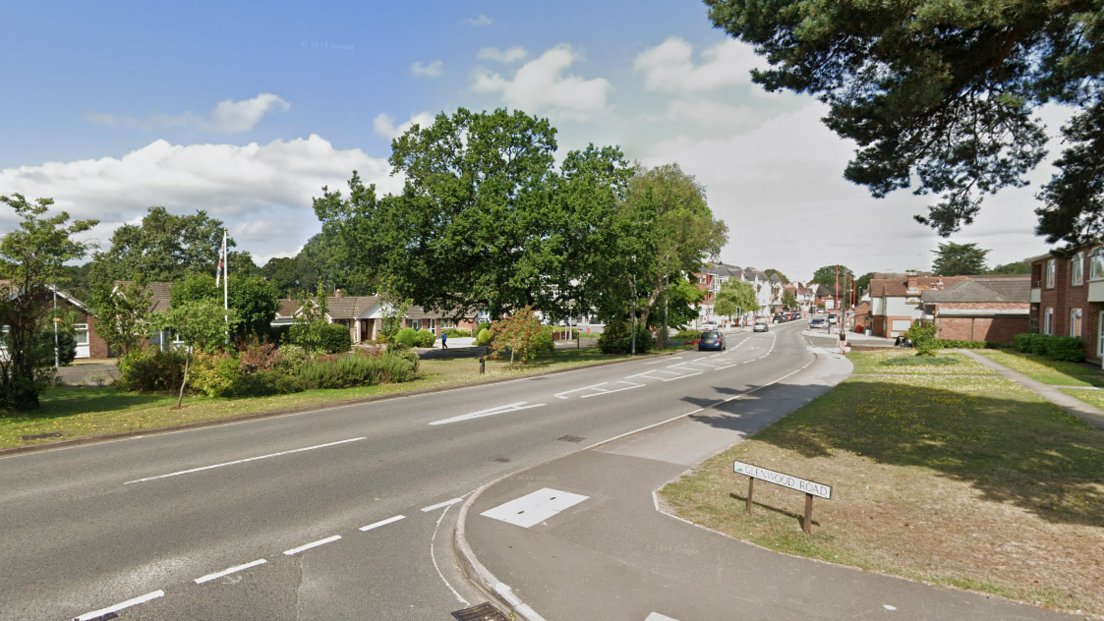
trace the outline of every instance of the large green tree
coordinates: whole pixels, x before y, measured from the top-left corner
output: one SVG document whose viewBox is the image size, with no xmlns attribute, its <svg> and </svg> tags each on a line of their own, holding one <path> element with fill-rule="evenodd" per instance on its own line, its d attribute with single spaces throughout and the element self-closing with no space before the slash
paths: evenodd
<svg viewBox="0 0 1104 621">
<path fill-rule="evenodd" d="M 192 215 L 174 215 L 163 207 L 151 207 L 140 223 L 120 226 L 112 234 L 110 248 L 95 253 L 92 267 L 93 279 L 99 283 L 110 283 L 114 281 L 135 281 L 144 282 L 161 281 L 174 282 L 191 273 L 215 273 L 224 232 L 223 222 L 207 215 L 206 211 L 198 210 Z M 235 252 L 230 252 L 230 268 L 238 271 L 245 262 Z M 237 245 L 231 237 L 227 242 L 229 249 Z"/>
<path fill-rule="evenodd" d="M 987 272 L 986 259 L 989 250 L 978 248 L 975 243 L 956 244 L 952 242 L 940 243 L 937 250 L 931 251 L 936 255 L 932 267 L 933 274 L 939 276 L 950 276 L 983 274 Z"/>
<path fill-rule="evenodd" d="M 337 241 L 337 258 L 350 269 L 388 283 L 394 294 L 424 307 L 456 316 L 479 308 L 498 316 L 507 310 L 533 306 L 552 316 L 564 316 L 587 303 L 579 299 L 596 288 L 583 277 L 594 255 L 613 252 L 606 239 L 605 221 L 614 217 L 620 192 L 631 172 L 620 151 L 611 147 L 567 153 L 560 171 L 555 170 L 556 132 L 547 121 L 517 111 L 471 112 L 462 108 L 452 115 L 439 114 L 431 127 L 415 126 L 393 142 L 390 163 L 407 180 L 400 195 L 377 197 L 374 185 L 364 186 L 357 173 L 350 179 L 348 196 L 323 188 L 323 196 L 314 200 L 314 208 L 323 225 L 323 234 Z"/>
<path fill-rule="evenodd" d="M 842 290 L 845 284 L 854 279 L 854 274 L 850 269 L 842 265 L 828 265 L 817 269 L 812 277 L 811 282 L 821 284 L 830 287 L 834 287 L 837 282 L 837 274 L 838 276 L 838 282 Z"/>
<path fill-rule="evenodd" d="M 823 122 L 840 136 L 855 141 L 859 147 L 844 176 L 882 197 L 897 189 L 913 188 L 916 194 L 938 196 L 927 215 L 916 218 L 945 236 L 972 222 L 985 196 L 1006 188 L 1026 185 L 1026 174 L 1043 159 L 1046 134 L 1036 111 L 1046 102 L 1072 106 L 1076 113 L 1064 129 L 1066 149 L 1056 163 L 1058 172 L 1044 190 L 1038 230 L 1051 243 L 1061 240 L 1074 244 L 1104 234 L 1104 157 L 1104 103 L 1102 46 L 1104 9 L 1094 0 L 908 0 L 896 2 L 861 2 L 838 0 L 705 0 L 712 23 L 750 45 L 772 65 L 770 69 L 753 72 L 753 80 L 770 91 L 785 90 L 813 94 L 830 106 Z"/>
<path fill-rule="evenodd" d="M 51 287 L 61 283 L 64 262 L 83 259 L 89 249 L 89 243 L 73 240 L 74 236 L 86 232 L 97 224 L 97 220 L 78 220 L 70 222 L 70 215 L 65 212 L 48 215 L 53 199 L 43 198 L 30 202 L 21 193 L 0 197 L 0 201 L 12 208 L 20 221 L 18 227 L 0 238 L 0 276 L 8 280 L 0 297 L 0 323 L 8 328 L 0 334 L 0 339 L 5 351 L 0 357 L 0 406 L 6 409 L 31 410 L 39 407 L 39 394 L 53 381 L 54 340 L 42 338 L 44 334 L 53 330 L 51 319 L 52 304 Z"/>
<path fill-rule="evenodd" d="M 247 339 L 255 335 L 265 336 L 277 312 L 279 294 L 274 284 L 257 275 L 231 276 L 227 283 L 227 292 L 221 285 L 216 285 L 215 278 L 209 274 L 195 273 L 189 275 L 181 281 L 173 284 L 170 290 L 170 299 L 173 307 L 186 303 L 201 301 L 209 301 L 221 306 L 224 302 L 224 292 L 230 309 L 234 310 L 238 321 L 235 335 L 239 339 Z"/>
<path fill-rule="evenodd" d="M 124 355 L 141 346 L 143 339 L 148 338 L 155 328 L 151 322 L 151 292 L 148 287 L 137 282 L 129 282 L 117 286 L 105 283 L 94 290 L 90 303 L 97 318 L 96 332 L 115 354 Z"/>
<path fill-rule="evenodd" d="M 1010 263 L 998 265 L 990 270 L 989 273 L 994 274 L 1031 274 L 1031 264 L 1026 261 L 1019 261 Z"/>
<path fill-rule="evenodd" d="M 870 284 L 875 274 L 874 272 L 868 272 L 857 278 L 855 282 L 859 294 L 869 291 Z"/>
<path fill-rule="evenodd" d="M 776 269 L 771 268 L 763 271 L 763 273 L 769 277 L 777 275 L 783 284 L 788 284 L 792 281 L 784 274 L 780 271 Z"/>
<path fill-rule="evenodd" d="M 714 299 L 714 310 L 718 315 L 727 316 L 758 311 L 759 307 L 757 295 L 752 284 L 745 281 L 730 279 L 722 283 Z"/>
</svg>

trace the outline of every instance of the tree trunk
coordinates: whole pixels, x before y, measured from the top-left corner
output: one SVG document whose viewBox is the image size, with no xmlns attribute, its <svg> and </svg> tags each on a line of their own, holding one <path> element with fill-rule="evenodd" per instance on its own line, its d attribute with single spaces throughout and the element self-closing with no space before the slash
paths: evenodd
<svg viewBox="0 0 1104 621">
<path fill-rule="evenodd" d="M 178 409 L 181 407 L 183 395 L 185 388 L 187 380 L 190 363 L 191 352 L 189 351 L 186 357 L 186 363 L 184 373 L 176 407 Z"/>
</svg>

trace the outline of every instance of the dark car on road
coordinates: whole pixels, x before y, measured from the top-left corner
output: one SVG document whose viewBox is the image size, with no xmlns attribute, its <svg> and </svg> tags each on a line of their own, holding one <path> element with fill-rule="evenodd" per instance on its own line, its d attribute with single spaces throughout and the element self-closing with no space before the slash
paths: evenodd
<svg viewBox="0 0 1104 621">
<path fill-rule="evenodd" d="M 711 350 L 725 350 L 726 346 L 725 339 L 721 332 L 717 331 L 706 331 L 701 334 L 698 345 L 698 351 Z"/>
</svg>

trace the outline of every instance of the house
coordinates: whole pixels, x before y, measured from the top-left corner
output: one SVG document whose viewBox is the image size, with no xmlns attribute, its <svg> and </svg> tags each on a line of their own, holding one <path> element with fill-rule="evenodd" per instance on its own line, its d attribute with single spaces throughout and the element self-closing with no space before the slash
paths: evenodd
<svg viewBox="0 0 1104 621">
<path fill-rule="evenodd" d="M 45 294 L 45 299 L 41 300 L 46 307 L 52 309 L 48 312 L 52 315 L 43 323 L 48 327 L 53 316 L 60 317 L 67 314 L 74 320 L 73 325 L 74 336 L 76 341 L 76 359 L 103 359 L 108 357 L 108 348 L 106 343 L 96 332 L 97 319 L 90 309 L 82 302 L 69 293 L 53 285 L 48 285 Z M 10 280 L 0 281 L 0 288 L 5 288 L 11 291 L 15 290 Z M 55 307 L 57 310 L 55 316 L 53 310 Z"/>
<path fill-rule="evenodd" d="M 902 335 L 911 327 L 912 323 L 925 318 L 921 295 L 928 290 L 941 290 L 965 278 L 961 276 L 949 277 L 933 277 L 928 273 L 908 272 L 903 274 L 885 273 L 876 273 L 870 282 L 870 326 L 874 335 L 891 338 Z"/>
<path fill-rule="evenodd" d="M 758 309 L 742 309 L 742 316 L 737 318 L 738 321 L 754 321 L 756 316 L 767 316 L 781 310 L 781 303 L 783 284 L 777 274 L 768 275 L 752 267 L 742 268 L 738 266 L 716 262 L 709 264 L 705 272 L 698 275 L 697 287 L 706 293 L 706 298 L 699 306 L 699 327 L 703 327 L 707 321 L 719 321 L 713 308 L 713 299 L 723 283 L 731 279 L 747 282 L 752 285 L 757 297 Z"/>
<path fill-rule="evenodd" d="M 1052 335 L 1081 337 L 1084 341 L 1086 358 L 1098 362 L 1104 361 L 1104 334 L 1100 331 L 1104 323 L 1104 246 L 1088 245 L 1067 256 L 1052 253 L 1027 260 L 1032 264 L 1030 298 L 1029 331 Z"/>
<path fill-rule="evenodd" d="M 925 318 L 929 318 L 938 328 L 937 337 L 943 339 L 1011 343 L 1015 334 L 1028 332 L 1030 328 L 1030 274 L 1017 275 L 995 275 L 969 276 L 940 289 L 929 289 L 922 292 L 920 297 Z"/>
<path fill-rule="evenodd" d="M 334 296 L 326 297 L 327 310 L 326 317 L 329 322 L 346 326 L 354 343 L 373 342 L 381 332 L 385 302 L 378 296 L 345 296 L 341 290 L 337 290 Z M 412 306 L 407 309 L 403 322 L 403 327 L 409 327 L 417 330 L 428 329 L 438 336 L 447 328 L 456 328 L 474 330 L 478 324 L 474 314 L 465 317 L 458 322 L 447 318 L 443 314 L 436 312 L 429 312 L 418 306 Z M 300 306 L 297 301 L 289 299 L 281 299 L 272 325 L 276 326 L 292 324 Z"/>
</svg>

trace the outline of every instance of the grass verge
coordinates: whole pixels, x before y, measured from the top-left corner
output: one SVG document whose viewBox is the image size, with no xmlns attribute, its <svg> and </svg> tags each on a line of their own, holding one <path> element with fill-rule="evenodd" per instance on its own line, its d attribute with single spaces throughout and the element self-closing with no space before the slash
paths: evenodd
<svg viewBox="0 0 1104 621">
<path fill-rule="evenodd" d="M 728 535 L 783 552 L 944 585 L 981 591 L 1052 608 L 1104 613 L 1104 435 L 1012 381 L 986 375 L 967 362 L 936 366 L 897 365 L 890 362 L 913 352 L 855 352 L 850 357 L 868 374 L 852 376 L 833 390 L 742 443 L 706 461 L 687 476 L 665 487 L 660 496 L 677 515 Z M 747 479 L 731 472 L 734 459 L 833 485 L 833 500 L 815 500 L 813 535 L 802 534 L 803 494 L 761 482 L 755 491 L 756 510 L 745 513 Z"/>
<path fill-rule="evenodd" d="M 1048 385 L 1063 386 L 1087 386 L 1104 387 L 1104 376 L 1099 369 L 1080 363 L 1051 360 L 1042 356 L 1022 353 L 1010 350 L 974 350 L 979 354 Z"/>
<path fill-rule="evenodd" d="M 511 369 L 507 361 L 487 360 L 485 374 L 479 374 L 479 361 L 475 357 L 421 361 L 422 377 L 412 382 L 336 390 L 316 390 L 286 395 L 241 399 L 221 399 L 186 396 L 181 410 L 170 409 L 177 402 L 174 395 L 129 393 L 108 387 L 62 386 L 48 390 L 42 397 L 42 408 L 33 412 L 18 412 L 0 415 L 0 448 L 6 448 L 149 429 L 299 408 L 320 407 L 345 401 L 433 388 L 452 387 L 581 367 L 609 361 L 627 359 L 622 355 L 605 355 L 594 348 L 557 350 L 554 354 Z"/>
</svg>

